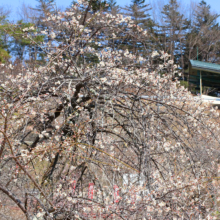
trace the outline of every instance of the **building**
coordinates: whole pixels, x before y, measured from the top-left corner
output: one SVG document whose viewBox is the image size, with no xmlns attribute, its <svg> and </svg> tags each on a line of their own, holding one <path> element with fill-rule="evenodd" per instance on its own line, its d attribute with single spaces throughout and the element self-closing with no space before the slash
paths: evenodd
<svg viewBox="0 0 220 220">
<path fill-rule="evenodd" d="M 189 90 L 192 91 L 199 91 L 200 96 L 204 101 L 208 101 L 213 103 L 213 105 L 220 105 L 220 98 L 216 98 L 220 96 L 220 65 L 212 63 L 205 62 L 194 60 L 190 60 L 189 62 L 188 77 L 186 74 L 186 77 L 188 81 Z"/>
</svg>

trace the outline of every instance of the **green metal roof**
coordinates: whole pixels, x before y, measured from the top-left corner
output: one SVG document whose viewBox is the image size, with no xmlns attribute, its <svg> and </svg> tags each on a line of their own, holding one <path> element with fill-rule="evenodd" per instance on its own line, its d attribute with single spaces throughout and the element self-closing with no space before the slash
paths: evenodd
<svg viewBox="0 0 220 220">
<path fill-rule="evenodd" d="M 190 65 L 191 63 L 192 69 L 194 69 L 201 70 L 209 72 L 218 73 L 220 74 L 220 65 L 212 63 L 205 62 L 194 60 L 190 60 Z"/>
</svg>

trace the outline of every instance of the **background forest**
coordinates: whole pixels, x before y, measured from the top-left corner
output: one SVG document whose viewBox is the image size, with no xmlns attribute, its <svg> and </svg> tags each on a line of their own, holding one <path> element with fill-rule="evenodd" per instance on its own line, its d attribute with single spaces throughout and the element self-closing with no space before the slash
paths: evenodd
<svg viewBox="0 0 220 220">
<path fill-rule="evenodd" d="M 213 12 L 207 2 L 203 0 L 199 3 L 192 3 L 187 9 L 183 3 L 174 0 L 170 0 L 168 4 L 158 6 L 159 2 L 150 5 L 145 0 L 134 0 L 131 4 L 124 7 L 119 7 L 114 0 L 107 2 L 103 2 L 93 1 L 93 10 L 98 11 L 103 4 L 108 2 L 109 6 L 103 9 L 113 14 L 119 13 L 127 16 L 131 16 L 135 24 L 147 31 L 149 37 L 144 43 L 138 42 L 136 35 L 125 40 L 126 36 L 121 36 L 116 40 L 112 41 L 110 46 L 115 49 L 126 48 L 134 54 L 141 54 L 148 58 L 152 52 L 162 50 L 169 54 L 176 64 L 180 66 L 183 72 L 188 66 L 188 59 L 197 59 L 197 49 L 198 51 L 198 60 L 216 63 L 220 63 L 219 56 L 219 49 L 220 45 L 219 40 L 220 36 L 218 19 L 219 15 Z M 27 28 L 34 25 L 36 29 L 43 30 L 48 25 L 41 21 L 47 16 L 47 13 L 57 14 L 61 9 L 57 8 L 55 4 L 55 0 L 37 0 L 34 8 L 23 3 L 18 10 L 18 14 L 19 20 L 8 28 L 10 15 L 10 9 L 6 7 L 0 7 L 0 22 L 1 26 L 0 39 L 0 62 L 8 61 L 11 56 L 14 63 L 15 59 L 17 63 L 25 61 L 28 66 L 37 62 L 44 62 L 44 57 L 40 48 L 33 46 L 33 42 L 28 41 L 21 38 L 20 28 Z M 40 35 L 35 37 L 36 42 L 41 42 L 49 40 Z M 50 29 L 48 26 L 45 31 L 49 33 Z M 31 30 L 32 34 L 37 30 Z M 143 46 L 145 49 L 143 54 Z"/>
</svg>

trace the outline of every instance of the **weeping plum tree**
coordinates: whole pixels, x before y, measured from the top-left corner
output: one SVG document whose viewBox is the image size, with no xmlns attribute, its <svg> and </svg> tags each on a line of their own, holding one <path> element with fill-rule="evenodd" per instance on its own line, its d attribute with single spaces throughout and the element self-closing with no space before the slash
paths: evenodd
<svg viewBox="0 0 220 220">
<path fill-rule="evenodd" d="M 77 1 L 68 11 L 46 17 L 49 32 L 41 31 L 38 35 L 50 35 L 51 40 L 38 45 L 45 54 L 47 64 L 30 69 L 23 67 L 19 73 L 1 77 L 0 96 L 0 196 L 2 204 L 17 206 L 26 219 L 162 219 L 216 219 L 218 214 L 219 196 L 218 176 L 219 172 L 219 135 L 218 111 L 196 99 L 172 77 L 175 66 L 169 55 L 161 51 L 156 51 L 148 58 L 132 54 L 127 50 L 113 50 L 108 44 L 113 38 L 133 36 L 132 29 L 133 23 L 130 18 L 119 15 L 114 16 L 102 10 L 90 13 L 88 1 Z M 137 27 L 134 34 L 138 41 L 145 41 L 148 35 L 141 27 Z M 31 38 L 26 29 L 23 37 Z M 88 56 L 94 56 L 98 62 L 93 62 Z M 9 66 L 12 72 L 14 67 Z"/>
</svg>

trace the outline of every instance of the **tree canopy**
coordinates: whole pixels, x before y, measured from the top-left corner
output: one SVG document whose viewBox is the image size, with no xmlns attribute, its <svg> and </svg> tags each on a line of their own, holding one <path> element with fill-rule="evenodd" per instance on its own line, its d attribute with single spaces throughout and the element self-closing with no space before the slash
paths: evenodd
<svg viewBox="0 0 220 220">
<path fill-rule="evenodd" d="M 88 11 L 89 1 L 79 1 L 65 11 L 49 12 L 44 19 L 45 30 L 35 25 L 11 27 L 11 37 L 20 36 L 25 42 L 29 42 L 43 53 L 43 62 L 37 63 L 23 62 L 20 67 L 13 63 L 7 63 L 0 67 L 0 202 L 10 207 L 17 206 L 16 217 L 31 220 L 92 219 L 134 219 L 217 219 L 220 196 L 219 185 L 219 143 L 219 112 L 210 105 L 193 96 L 178 80 L 179 71 L 171 55 L 159 49 L 151 52 L 143 46 L 141 53 L 135 53 L 127 47 L 114 46 L 114 40 L 136 39 L 145 46 L 149 34 L 144 28 L 135 24 L 132 18 L 117 14 L 112 14 L 110 10 Z M 4 206 L 0 211 L 0 215 L 8 216 Z M 41 40 L 37 41 L 38 36 Z"/>
</svg>

